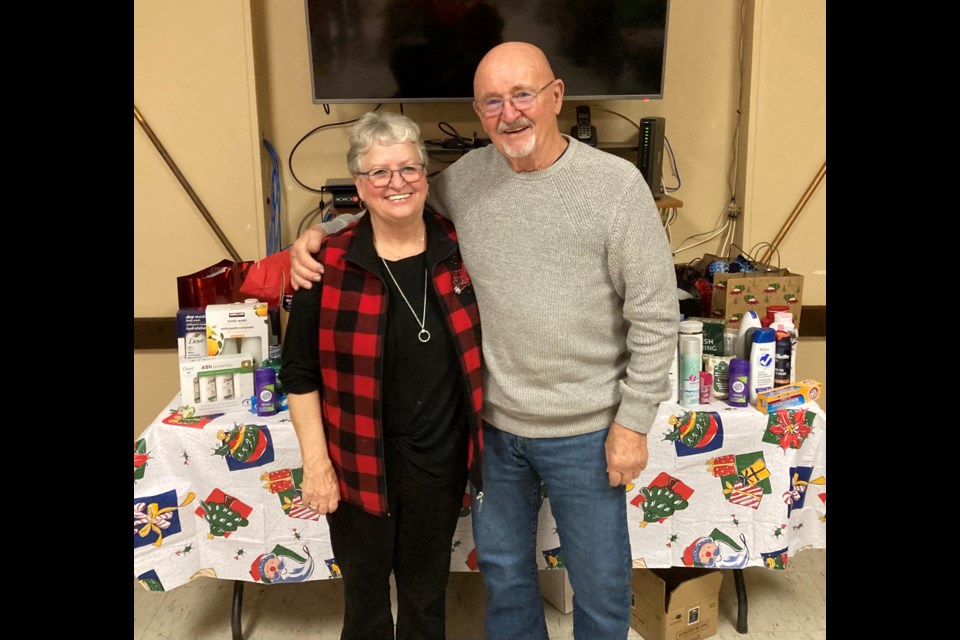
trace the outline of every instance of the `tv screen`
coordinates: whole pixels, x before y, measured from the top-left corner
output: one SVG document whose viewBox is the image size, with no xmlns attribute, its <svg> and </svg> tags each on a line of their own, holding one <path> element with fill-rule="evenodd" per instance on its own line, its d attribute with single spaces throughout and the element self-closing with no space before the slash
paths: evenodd
<svg viewBox="0 0 960 640">
<path fill-rule="evenodd" d="M 545 51 L 557 77 L 564 79 L 567 99 L 662 98 L 668 0 L 306 0 L 311 62 L 313 103 L 347 103 L 473 101 L 473 72 L 485 53 L 500 42 L 523 41 L 535 44 Z"/>
</svg>

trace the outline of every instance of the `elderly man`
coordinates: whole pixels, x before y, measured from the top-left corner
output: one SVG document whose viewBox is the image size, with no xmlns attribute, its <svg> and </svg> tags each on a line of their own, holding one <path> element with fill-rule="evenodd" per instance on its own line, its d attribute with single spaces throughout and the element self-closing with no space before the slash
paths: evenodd
<svg viewBox="0 0 960 640">
<path fill-rule="evenodd" d="M 455 223 L 463 257 L 475 288 L 482 319 L 485 374 L 483 492 L 474 498 L 473 525 L 480 569 L 487 588 L 487 634 L 490 639 L 546 640 L 547 635 L 537 578 L 536 531 L 543 484 L 555 519 L 573 591 L 575 637 L 582 640 L 625 639 L 629 630 L 631 558 L 624 489 L 648 463 L 647 440 L 659 402 L 669 397 L 667 373 L 676 343 L 679 314 L 672 256 L 649 189 L 638 170 L 626 161 L 562 135 L 557 124 L 565 88 L 540 49 L 524 42 L 499 44 L 482 59 L 474 75 L 474 107 L 493 145 L 468 153 L 432 181 L 429 203 Z M 322 232 L 309 229 L 295 244 L 292 253 L 293 282 L 301 287 L 320 279 L 318 264 L 309 255 L 319 249 Z"/>
</svg>

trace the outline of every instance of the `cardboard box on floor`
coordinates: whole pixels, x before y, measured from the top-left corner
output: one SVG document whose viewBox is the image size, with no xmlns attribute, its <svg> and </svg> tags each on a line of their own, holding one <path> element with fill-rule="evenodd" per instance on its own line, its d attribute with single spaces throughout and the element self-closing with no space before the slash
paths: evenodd
<svg viewBox="0 0 960 640">
<path fill-rule="evenodd" d="M 723 577 L 718 570 L 671 568 L 667 569 L 634 569 L 631 582 L 631 626 L 647 640 L 698 640 L 715 635 L 717 631 L 718 605 L 718 596 Z"/>
<path fill-rule="evenodd" d="M 561 613 L 568 614 L 572 612 L 572 600 L 573 592 L 566 569 L 542 569 L 538 571 L 542 597 Z"/>
</svg>

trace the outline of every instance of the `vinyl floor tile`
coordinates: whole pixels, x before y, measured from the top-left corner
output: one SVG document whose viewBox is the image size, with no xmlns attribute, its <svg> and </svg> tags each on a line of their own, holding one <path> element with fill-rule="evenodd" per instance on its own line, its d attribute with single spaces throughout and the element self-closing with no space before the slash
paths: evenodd
<svg viewBox="0 0 960 640">
<path fill-rule="evenodd" d="M 717 640 L 823 640 L 826 636 L 826 550 L 804 550 L 792 557 L 787 569 L 781 572 L 751 567 L 744 572 L 748 601 L 748 634 L 736 633 L 737 599 L 732 572 L 725 571 L 719 601 Z M 246 640 L 287 640 L 292 639 L 335 640 L 339 638 L 343 608 L 342 584 L 337 579 L 296 584 L 264 585 L 244 583 L 242 627 Z M 233 595 L 233 582 L 203 578 L 164 593 L 147 592 L 134 579 L 134 640 L 232 640 L 230 615 Z M 447 597 L 448 619 L 448 640 L 486 640 L 483 622 L 486 594 L 480 574 L 456 572 L 451 574 Z M 551 640 L 573 640 L 573 615 L 561 613 L 544 601 L 546 621 Z M 642 636 L 631 629 L 627 640 L 642 640 Z"/>
</svg>

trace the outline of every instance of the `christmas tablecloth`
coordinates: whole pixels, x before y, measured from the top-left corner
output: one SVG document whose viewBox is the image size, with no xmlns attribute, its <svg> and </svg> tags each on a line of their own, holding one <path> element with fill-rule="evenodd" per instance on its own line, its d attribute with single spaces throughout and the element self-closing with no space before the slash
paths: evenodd
<svg viewBox="0 0 960 640">
<path fill-rule="evenodd" d="M 301 461 L 298 443 L 288 412 L 263 418 L 245 412 L 198 418 L 180 416 L 177 396 L 134 445 L 134 571 L 144 588 L 165 591 L 202 576 L 267 583 L 339 578 L 325 519 L 304 508 L 300 500 Z M 649 464 L 626 494 L 630 539 L 635 567 L 783 568 L 799 549 L 826 547 L 826 448 L 825 413 L 814 403 L 767 415 L 752 408 L 735 409 L 719 401 L 688 412 L 676 404 L 662 404 L 648 438 Z M 545 570 L 565 567 L 563 552 L 545 487 L 539 523 L 539 564 Z M 476 552 L 472 536 L 469 495 L 465 497 L 452 545 L 451 571 L 477 571 Z"/>
</svg>

